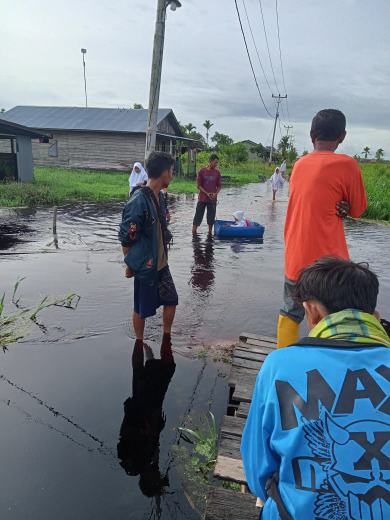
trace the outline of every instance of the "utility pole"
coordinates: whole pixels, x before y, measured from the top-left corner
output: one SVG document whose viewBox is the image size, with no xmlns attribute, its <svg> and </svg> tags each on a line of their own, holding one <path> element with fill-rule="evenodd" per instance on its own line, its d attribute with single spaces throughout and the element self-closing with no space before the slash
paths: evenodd
<svg viewBox="0 0 390 520">
<path fill-rule="evenodd" d="M 272 160 L 273 153 L 274 143 L 276 128 L 277 121 L 279 117 L 279 106 L 281 102 L 281 99 L 287 99 L 287 93 L 284 97 L 279 94 L 276 96 L 272 94 L 273 98 L 277 99 L 277 103 L 276 110 L 274 126 L 273 131 L 272 142 L 271 147 L 269 160 L 269 164 L 271 164 Z"/>
<path fill-rule="evenodd" d="M 86 74 L 86 68 L 85 61 L 84 57 L 87 52 L 88 51 L 84 48 L 81 49 L 83 64 L 84 80 L 85 98 L 85 103 L 86 109 L 88 106 L 87 93 Z"/>
<path fill-rule="evenodd" d="M 286 136 L 289 137 L 289 130 L 293 128 L 293 125 L 284 125 L 284 127 L 286 130 Z"/>
<path fill-rule="evenodd" d="M 155 150 L 157 129 L 158 113 L 160 90 L 162 67 L 164 44 L 165 30 L 166 10 L 169 5 L 172 11 L 182 6 L 180 0 L 158 0 L 153 52 L 150 86 L 148 114 L 145 150 L 145 161 L 151 152 Z"/>
</svg>

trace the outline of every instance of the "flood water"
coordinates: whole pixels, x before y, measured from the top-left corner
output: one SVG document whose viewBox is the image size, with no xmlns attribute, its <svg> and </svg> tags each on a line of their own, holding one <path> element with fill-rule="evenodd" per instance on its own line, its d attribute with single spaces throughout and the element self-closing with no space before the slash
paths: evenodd
<svg viewBox="0 0 390 520">
<path fill-rule="evenodd" d="M 190 233 L 196 201 L 192 196 L 170 196 L 170 206 L 174 243 L 170 251 L 170 264 L 180 300 L 173 331 L 173 357 L 168 367 L 157 361 L 145 377 L 159 378 L 162 382 L 150 400 L 150 388 L 142 387 L 149 407 L 148 424 L 155 433 L 148 453 L 142 455 L 145 443 L 136 426 L 144 419 L 142 408 L 143 394 L 137 390 L 137 371 L 132 367 L 133 339 L 130 320 L 133 293 L 132 282 L 123 277 L 122 257 L 116 236 L 123 203 L 66 205 L 58 209 L 58 245 L 52 241 L 52 209 L 0 209 L 1 252 L 0 296 L 6 290 L 9 302 L 16 279 L 25 277 L 18 291 L 21 305 L 31 306 L 47 294 L 55 296 L 75 292 L 82 296 L 77 311 L 54 308 L 44 312 L 41 319 L 47 327 L 46 333 L 36 326 L 30 336 L 1 355 L 0 382 L 0 519 L 136 519 L 200 519 L 201 504 L 195 500 L 191 482 L 185 477 L 175 447 L 184 445 L 177 428 L 206 414 L 210 408 L 219 420 L 226 410 L 228 366 L 200 354 L 208 344 L 233 342 L 242 331 L 274 335 L 283 282 L 283 227 L 288 190 L 281 191 L 275 204 L 270 203 L 271 194 L 268 185 L 250 185 L 243 188 L 226 188 L 222 191 L 217 213 L 220 218 L 229 218 L 233 210 L 244 209 L 248 217 L 266 225 L 264 242 L 222 241 L 207 237 L 205 223 L 194 241 Z M 390 265 L 387 258 L 390 228 L 377 224 L 350 221 L 345 224 L 352 258 L 357 261 L 367 261 L 380 278 L 381 287 L 378 310 L 389 319 L 390 287 Z M 146 341 L 159 359 L 161 313 L 147 322 Z M 139 470 L 141 457 L 149 460 L 147 470 Z M 147 482 L 160 482 L 161 494 Z M 120 460 L 117 449 L 121 433 Z M 125 415 L 123 404 L 127 400 Z"/>
</svg>

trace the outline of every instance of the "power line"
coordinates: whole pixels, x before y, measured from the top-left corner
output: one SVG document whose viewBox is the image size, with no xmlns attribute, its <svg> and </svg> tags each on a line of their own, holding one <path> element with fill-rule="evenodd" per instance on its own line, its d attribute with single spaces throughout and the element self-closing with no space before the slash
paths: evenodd
<svg viewBox="0 0 390 520">
<path fill-rule="evenodd" d="M 268 115 L 273 118 L 274 117 L 269 111 L 265 103 L 260 90 L 254 69 L 250 55 L 244 31 L 238 6 L 237 1 L 238 0 L 235 0 L 235 5 L 237 13 L 241 31 L 243 38 L 247 54 L 252 72 L 257 89 L 262 103 Z"/>
<path fill-rule="evenodd" d="M 261 12 L 263 27 L 266 43 L 268 54 L 269 59 L 272 72 L 277 92 L 280 93 L 277 83 L 275 74 L 272 62 L 270 51 L 267 34 L 264 17 L 262 5 L 261 0 L 259 0 L 259 4 Z"/>
<path fill-rule="evenodd" d="M 280 34 L 279 21 L 278 4 L 278 0 L 275 0 L 276 16 L 277 26 L 277 30 L 279 47 L 280 67 L 281 65 L 282 80 L 285 93 L 287 93 L 287 91 L 285 81 L 283 65 L 282 57 L 281 44 Z M 286 98 L 286 106 L 288 118 L 289 122 L 290 120 L 289 109 L 288 105 L 288 101 Z"/>
<path fill-rule="evenodd" d="M 247 21 L 251 35 L 253 43 L 253 44 L 255 48 L 259 63 L 265 79 L 267 85 L 272 95 L 272 91 L 263 66 L 256 43 L 253 33 L 247 10 L 245 0 L 242 0 L 243 5 L 245 12 Z"/>
</svg>

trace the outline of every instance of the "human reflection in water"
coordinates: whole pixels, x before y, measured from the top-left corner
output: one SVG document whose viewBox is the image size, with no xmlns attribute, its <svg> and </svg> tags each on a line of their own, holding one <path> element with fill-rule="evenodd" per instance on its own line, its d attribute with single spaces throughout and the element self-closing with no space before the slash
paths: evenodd
<svg viewBox="0 0 390 520">
<path fill-rule="evenodd" d="M 214 267 L 214 239 L 210 234 L 203 244 L 199 236 L 195 235 L 193 238 L 193 245 L 194 263 L 192 268 L 191 283 L 193 288 L 202 292 L 209 293 L 213 286 L 215 278 Z"/>
<path fill-rule="evenodd" d="M 176 368 L 173 356 L 171 343 L 164 340 L 161 346 L 160 359 L 155 359 L 151 348 L 140 340 L 135 342 L 132 358 L 133 378 L 133 395 L 124 402 L 124 417 L 120 431 L 120 437 L 117 449 L 120 464 L 129 476 L 140 476 L 139 485 L 143 494 L 148 497 L 161 496 L 164 492 L 164 488 L 169 486 L 168 476 L 160 474 L 159 465 L 159 440 L 160 434 L 164 427 L 166 419 L 162 407 L 167 390 Z"/>
</svg>

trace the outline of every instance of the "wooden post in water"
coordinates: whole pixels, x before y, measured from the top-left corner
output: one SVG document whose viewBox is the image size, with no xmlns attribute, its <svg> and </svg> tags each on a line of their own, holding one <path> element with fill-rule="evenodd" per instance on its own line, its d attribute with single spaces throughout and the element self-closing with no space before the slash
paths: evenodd
<svg viewBox="0 0 390 520">
<path fill-rule="evenodd" d="M 53 235 L 56 235 L 57 233 L 57 206 L 54 206 L 53 217 Z"/>
<path fill-rule="evenodd" d="M 53 215 L 53 237 L 55 248 L 58 249 L 58 245 L 57 226 L 57 206 L 54 206 Z"/>
</svg>

